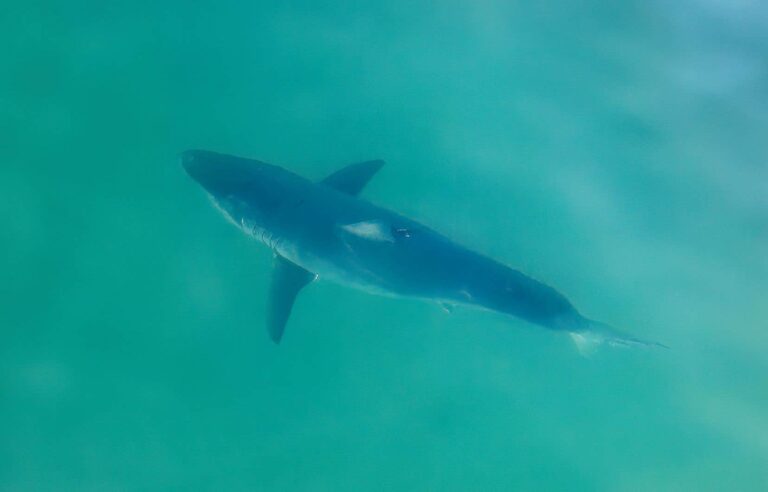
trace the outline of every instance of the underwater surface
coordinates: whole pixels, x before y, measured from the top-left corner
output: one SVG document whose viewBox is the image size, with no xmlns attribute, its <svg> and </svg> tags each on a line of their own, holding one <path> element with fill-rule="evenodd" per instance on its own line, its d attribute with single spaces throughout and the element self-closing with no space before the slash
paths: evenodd
<svg viewBox="0 0 768 492">
<path fill-rule="evenodd" d="M 0 491 L 245 490 L 530 490 L 605 491 L 768 490 L 768 5 L 752 0 L 529 2 L 300 2 L 9 1 L 0 16 L 3 67 L 0 83 Z M 370 295 L 319 280 L 300 293 L 281 345 L 272 344 L 264 328 L 271 252 L 227 223 L 179 164 L 178 153 L 192 147 L 261 159 L 317 180 L 352 162 L 380 158 L 388 162 L 360 196 L 410 217 L 559 289 L 585 314 L 636 336 L 666 343 L 670 350 L 604 348 L 582 357 L 569 338 L 514 319 L 459 307 L 450 315 L 432 303 Z"/>
</svg>

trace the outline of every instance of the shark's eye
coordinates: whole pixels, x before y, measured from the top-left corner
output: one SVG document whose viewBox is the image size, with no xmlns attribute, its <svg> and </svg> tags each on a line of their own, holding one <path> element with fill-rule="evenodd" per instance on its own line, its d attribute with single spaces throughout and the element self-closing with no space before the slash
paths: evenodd
<svg viewBox="0 0 768 492">
<path fill-rule="evenodd" d="M 410 229 L 406 228 L 402 228 L 392 227 L 392 233 L 395 237 L 400 238 L 408 238 L 412 237 L 412 232 Z"/>
</svg>

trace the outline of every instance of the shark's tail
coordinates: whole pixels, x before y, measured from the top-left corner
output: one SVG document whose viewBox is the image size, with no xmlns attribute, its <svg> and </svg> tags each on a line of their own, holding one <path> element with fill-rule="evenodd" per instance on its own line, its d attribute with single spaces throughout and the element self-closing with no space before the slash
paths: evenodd
<svg viewBox="0 0 768 492">
<path fill-rule="evenodd" d="M 604 344 L 614 347 L 618 347 L 663 348 L 668 349 L 669 347 L 659 342 L 642 340 L 625 334 L 603 323 L 585 319 L 586 323 L 580 329 L 568 332 L 581 353 L 586 355 L 594 352 L 599 345 Z"/>
</svg>

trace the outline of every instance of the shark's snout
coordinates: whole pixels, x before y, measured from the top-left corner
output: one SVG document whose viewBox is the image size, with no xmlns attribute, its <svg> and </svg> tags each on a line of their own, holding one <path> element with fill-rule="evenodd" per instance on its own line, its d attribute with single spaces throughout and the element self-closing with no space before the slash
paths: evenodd
<svg viewBox="0 0 768 492">
<path fill-rule="evenodd" d="M 254 181 L 257 175 L 257 170 L 252 161 L 235 157 L 202 150 L 186 150 L 179 155 L 181 164 L 188 174 L 208 191 L 214 194 L 231 194 L 242 190 Z"/>
<path fill-rule="evenodd" d="M 194 179 L 202 184 L 202 180 L 205 176 L 205 160 L 199 151 L 195 150 L 188 150 L 179 154 L 180 163 L 187 173 Z"/>
</svg>

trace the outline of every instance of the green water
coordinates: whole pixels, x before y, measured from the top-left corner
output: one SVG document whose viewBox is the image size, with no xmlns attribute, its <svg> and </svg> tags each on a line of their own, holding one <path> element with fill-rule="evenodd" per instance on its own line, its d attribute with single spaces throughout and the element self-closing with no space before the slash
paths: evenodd
<svg viewBox="0 0 768 492">
<path fill-rule="evenodd" d="M 756 491 L 768 488 L 768 155 L 765 137 L 768 132 L 768 8 L 752 1 L 422 2 L 75 2 L 10 0 L 0 12 L 0 374 L 0 491 L 214 490 L 218 491 L 505 490 L 714 490 Z M 429 303 L 375 297 L 319 281 L 301 293 L 281 346 L 270 343 L 263 322 L 271 254 L 225 222 L 175 160 L 177 151 L 199 147 L 261 159 L 317 179 L 352 161 L 383 157 L 388 163 L 363 193 L 366 198 L 415 218 L 459 241 L 558 287 L 586 314 L 673 348 L 654 351 L 603 349 L 590 358 L 581 357 L 568 339 L 486 313 L 459 308 L 450 316 Z"/>
</svg>

